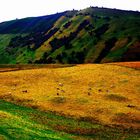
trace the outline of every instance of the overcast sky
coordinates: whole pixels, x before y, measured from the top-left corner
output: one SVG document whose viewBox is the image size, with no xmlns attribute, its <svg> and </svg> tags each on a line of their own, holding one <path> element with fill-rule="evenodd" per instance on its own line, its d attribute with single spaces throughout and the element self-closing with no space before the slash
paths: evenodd
<svg viewBox="0 0 140 140">
<path fill-rule="evenodd" d="M 66 10 L 77 9 L 82 9 L 86 8 L 90 6 L 95 6 L 113 8 L 129 10 L 136 10 L 140 11 L 140 0 L 0 0 L 0 22 L 13 19 L 26 17 L 37 16 L 52 14 L 57 12 L 61 12 Z"/>
</svg>

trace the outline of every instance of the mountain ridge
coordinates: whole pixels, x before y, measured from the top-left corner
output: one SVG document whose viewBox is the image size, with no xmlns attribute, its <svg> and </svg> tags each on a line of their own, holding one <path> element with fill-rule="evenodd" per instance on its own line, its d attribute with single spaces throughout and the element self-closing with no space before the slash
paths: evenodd
<svg viewBox="0 0 140 140">
<path fill-rule="evenodd" d="M 115 9 L 111 9 L 94 7 L 90 7 L 79 11 L 75 10 L 71 11 L 66 11 L 64 12 L 46 16 L 25 18 L 0 23 L 0 64 L 20 64 L 37 63 L 41 64 L 56 63 L 71 63 L 75 64 L 80 63 L 101 63 L 121 61 L 140 61 L 140 56 L 139 58 L 140 50 L 140 12 L 134 11 L 126 11 Z"/>
</svg>

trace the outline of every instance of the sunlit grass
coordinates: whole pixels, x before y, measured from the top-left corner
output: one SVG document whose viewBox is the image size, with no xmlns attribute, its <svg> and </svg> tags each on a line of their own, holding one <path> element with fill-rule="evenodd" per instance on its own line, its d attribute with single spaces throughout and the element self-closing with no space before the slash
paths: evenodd
<svg viewBox="0 0 140 140">
<path fill-rule="evenodd" d="M 52 112 L 51 118 L 46 118 L 38 114 L 32 118 L 39 122 L 50 126 L 54 129 L 64 131 L 68 133 L 79 134 L 94 134 L 94 127 L 98 127 L 99 130 L 95 130 L 99 133 L 101 128 L 105 125 L 113 127 L 117 125 L 126 129 L 133 128 L 134 130 L 140 127 L 139 120 L 140 120 L 139 101 L 139 78 L 140 74 L 138 70 L 133 69 L 120 66 L 112 65 L 101 64 L 97 65 L 88 64 L 86 65 L 77 65 L 70 67 L 62 66 L 64 67 L 58 66 L 53 68 L 53 65 L 48 68 L 42 65 L 38 66 L 33 69 L 30 68 L 34 67 L 30 65 L 29 69 L 24 70 L 21 68 L 20 70 L 3 72 L 0 73 L 0 98 L 9 102 L 28 107 L 45 112 Z M 128 121 L 127 126 L 125 121 L 119 121 L 120 119 L 117 114 L 121 113 L 127 114 L 131 113 L 132 120 L 135 120 L 135 123 Z M 50 120 L 54 115 L 59 115 L 54 119 Z M 66 118 L 74 118 L 70 120 Z M 9 116 L 9 115 L 4 113 L 4 115 Z M 79 122 L 78 120 L 82 121 L 84 122 Z M 107 133 L 112 133 L 110 132 L 104 132 Z M 102 134 L 100 133 L 97 137 Z M 49 122 L 46 121 L 49 119 Z M 26 68 L 26 64 L 24 67 Z M 124 116 L 122 116 L 122 120 Z M 121 82 L 126 81 L 128 82 Z"/>
</svg>

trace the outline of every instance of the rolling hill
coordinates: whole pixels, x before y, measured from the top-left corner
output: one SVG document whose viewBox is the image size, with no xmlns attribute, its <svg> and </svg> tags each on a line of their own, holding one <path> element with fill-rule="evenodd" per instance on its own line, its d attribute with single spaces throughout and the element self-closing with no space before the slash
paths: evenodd
<svg viewBox="0 0 140 140">
<path fill-rule="evenodd" d="M 118 10 L 116 9 L 112 9 L 93 7 L 91 7 L 86 9 L 78 11 L 75 10 L 71 11 L 66 11 L 62 13 L 57 13 L 57 14 L 39 17 L 33 17 L 22 19 L 17 19 L 12 21 L 4 22 L 0 23 L 0 64 L 20 64 L 37 63 L 41 64 L 58 63 L 68 64 L 87 63 L 101 63 L 121 61 L 140 61 L 139 53 L 140 55 L 140 12 Z"/>
</svg>

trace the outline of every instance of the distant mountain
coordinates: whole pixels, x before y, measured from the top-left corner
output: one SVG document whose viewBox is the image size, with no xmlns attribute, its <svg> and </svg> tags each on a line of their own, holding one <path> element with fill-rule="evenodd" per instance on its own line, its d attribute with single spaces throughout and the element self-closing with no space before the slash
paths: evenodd
<svg viewBox="0 0 140 140">
<path fill-rule="evenodd" d="M 100 63 L 120 61 L 140 61 L 140 12 L 118 10 L 114 9 L 101 8 L 95 7 L 91 7 L 86 9 L 78 11 L 75 10 L 71 11 L 66 11 L 62 13 L 57 13 L 57 14 L 39 17 L 33 17 L 21 19 L 14 20 L 6 22 L 0 23 L 0 62 L 1 64 L 40 63 L 38 64 L 46 63 L 44 64 L 51 63 Z"/>
</svg>

